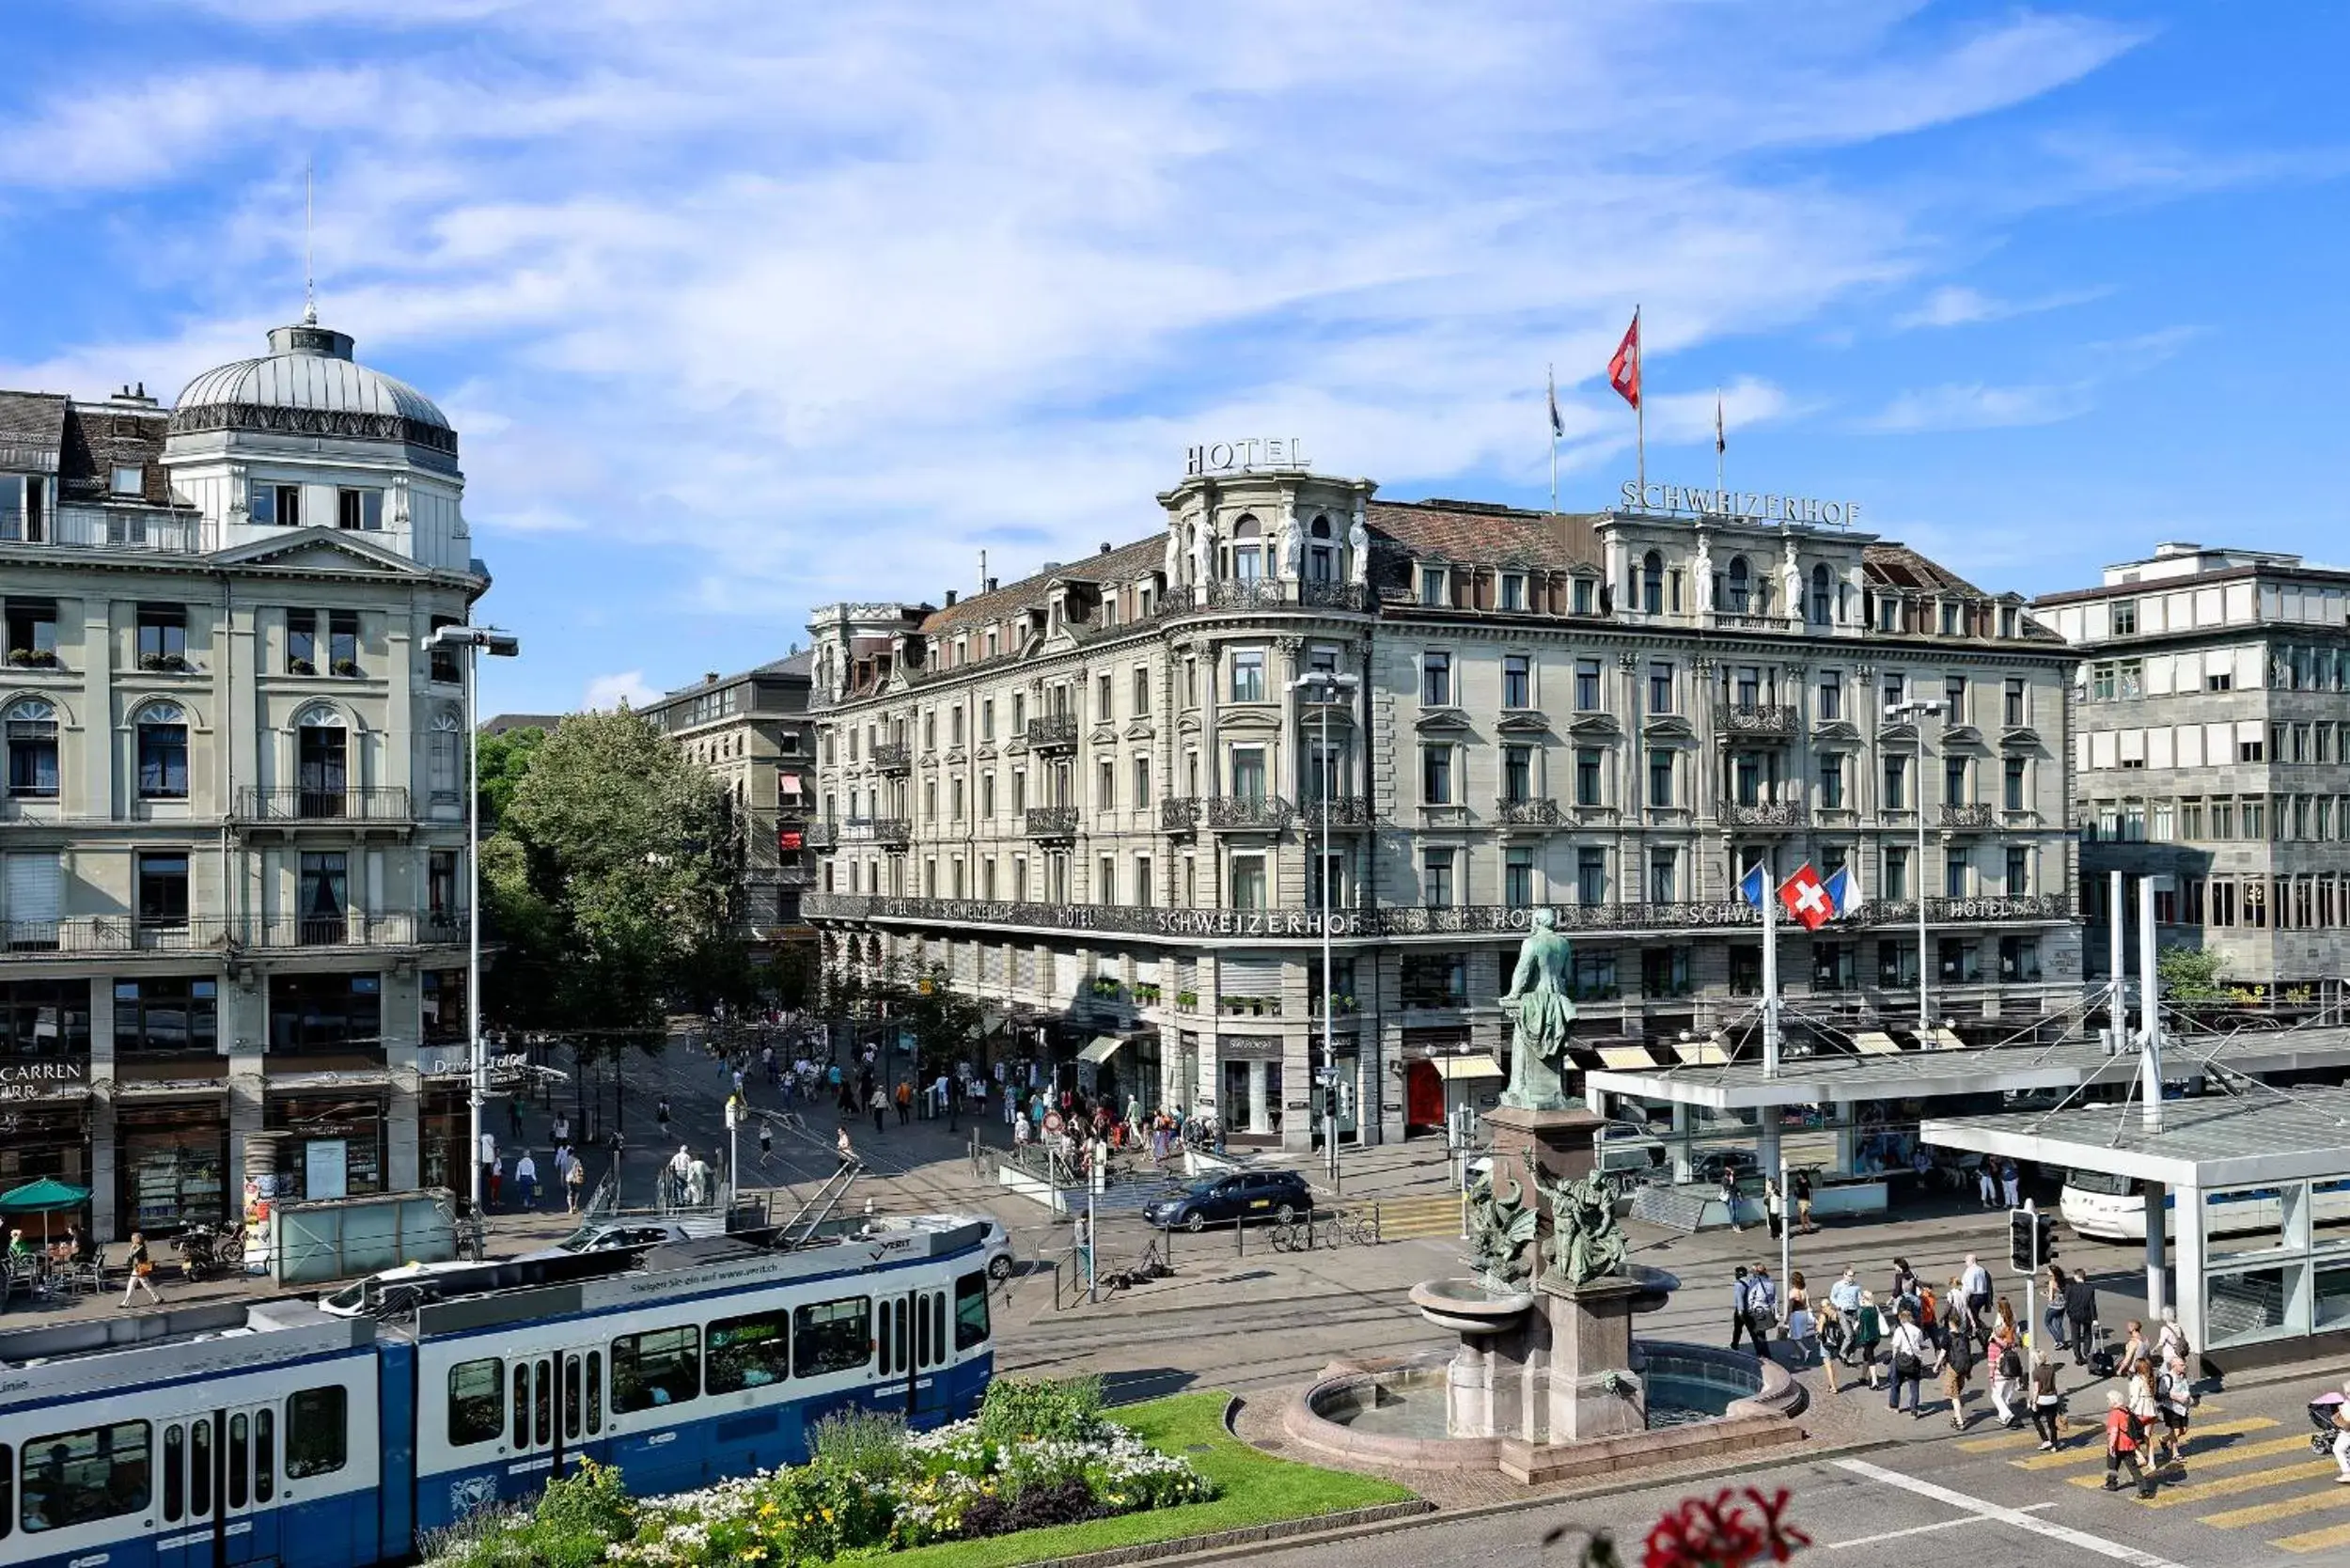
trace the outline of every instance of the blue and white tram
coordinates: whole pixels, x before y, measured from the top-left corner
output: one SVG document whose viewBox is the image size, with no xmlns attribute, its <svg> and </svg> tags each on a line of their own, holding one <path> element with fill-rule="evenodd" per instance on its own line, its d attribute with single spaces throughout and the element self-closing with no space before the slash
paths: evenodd
<svg viewBox="0 0 2350 1568">
<path fill-rule="evenodd" d="M 2060 1215 L 2068 1227 L 2084 1237 L 2112 1241 L 2144 1241 L 2146 1234 L 2145 1184 L 2138 1179 L 2104 1172 L 2068 1168 L 2060 1195 Z M 2281 1196 L 2275 1188 L 2224 1190 L 2206 1195 L 2206 1233 L 2217 1236 L 2279 1230 L 2282 1224 Z M 2339 1225 L 2350 1219 L 2350 1179 L 2314 1183 L 2312 1224 Z M 2166 1216 L 2176 1208 L 2176 1193 L 2165 1195 Z M 2166 1231 L 2175 1231 L 2175 1222 L 2166 1222 Z"/>
<path fill-rule="evenodd" d="M 983 1227 L 976 1222 L 776 1251 L 724 1238 L 606 1257 L 554 1283 L 527 1266 L 485 1267 L 478 1289 L 451 1275 L 401 1323 L 337 1314 L 298 1299 L 224 1305 L 0 1334 L 0 1563 L 58 1568 L 359 1568 L 408 1559 L 421 1536 L 492 1500 L 524 1497 L 588 1457 L 617 1466 L 633 1491 L 650 1495 L 806 1458 L 810 1423 L 845 1406 L 901 1412 L 914 1426 L 932 1426 L 975 1411 L 994 1369 Z"/>
</svg>

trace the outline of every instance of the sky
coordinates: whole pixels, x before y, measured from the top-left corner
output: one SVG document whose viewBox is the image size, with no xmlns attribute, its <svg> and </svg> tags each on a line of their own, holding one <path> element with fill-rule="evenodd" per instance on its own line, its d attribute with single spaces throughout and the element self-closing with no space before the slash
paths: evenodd
<svg viewBox="0 0 2350 1568">
<path fill-rule="evenodd" d="M 0 386 L 101 396 L 132 380 L 167 396 L 206 367 L 254 353 L 304 300 L 303 170 L 315 168 L 314 271 L 321 319 L 357 337 L 359 358 L 431 394 L 458 425 L 476 549 L 496 576 L 479 615 L 520 634 L 525 654 L 484 669 L 489 710 L 557 711 L 645 696 L 786 653 L 816 604 L 927 598 L 1037 568 L 1153 532 L 1188 444 L 1252 436 L 1301 439 L 1318 470 L 1373 478 L 1384 494 L 1548 504 L 1552 464 L 1544 377 L 1557 367 L 1560 504 L 1598 509 L 1634 471 L 1634 422 L 1604 369 L 1636 304 L 1646 325 L 1651 479 L 1710 486 L 1718 397 L 1734 487 L 1860 501 L 1870 530 L 1917 545 L 1990 590 L 2055 591 L 2180 538 L 2344 558 L 2345 492 L 2319 471 L 2340 441 L 2350 135 L 2293 62 L 2345 58 L 2350 8 L 1619 0 L 937 4 L 552 0 L 29 0 L 0 14 Z"/>
</svg>

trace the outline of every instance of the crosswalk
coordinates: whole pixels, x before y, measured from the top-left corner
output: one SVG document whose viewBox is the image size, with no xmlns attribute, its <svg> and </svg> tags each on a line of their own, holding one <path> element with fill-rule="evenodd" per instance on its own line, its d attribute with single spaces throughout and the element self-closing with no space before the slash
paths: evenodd
<svg viewBox="0 0 2350 1568">
<path fill-rule="evenodd" d="M 2332 1511 L 2350 1516 L 2350 1488 L 2334 1484 L 2338 1469 L 2330 1457 L 2312 1457 L 2307 1433 L 2294 1433 L 2277 1419 L 2264 1417 L 2225 1417 L 2217 1403 L 2203 1403 L 2186 1445 L 2185 1470 L 2174 1468 L 2155 1497 L 2131 1506 L 2154 1511 L 2186 1510 L 2198 1523 L 2224 1529 L 2281 1529 Z M 1957 1440 L 1959 1450 L 1978 1453 L 2015 1452 L 2008 1462 L 2014 1468 L 2043 1472 L 2076 1471 L 2061 1478 L 2072 1486 L 2094 1490 L 2105 1485 L 2105 1449 L 2100 1429 L 2073 1427 L 2066 1448 L 2039 1453 L 2036 1435 L 2028 1429 Z M 2264 1538 L 2268 1546 L 2297 1555 L 2350 1545 L 2350 1523 L 2311 1522 L 2314 1527 Z M 2281 1495 L 2255 1501 L 2257 1495 L 2274 1489 Z"/>
<path fill-rule="evenodd" d="M 1421 1197 L 1384 1198 L 1375 1201 L 1382 1242 L 1427 1238 L 1459 1238 L 1462 1232 L 1462 1202 L 1456 1194 L 1447 1193 Z"/>
</svg>

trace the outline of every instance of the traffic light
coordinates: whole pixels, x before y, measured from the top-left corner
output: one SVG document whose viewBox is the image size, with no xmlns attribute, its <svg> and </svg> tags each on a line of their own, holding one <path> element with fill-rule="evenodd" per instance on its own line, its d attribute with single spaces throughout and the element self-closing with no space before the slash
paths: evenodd
<svg viewBox="0 0 2350 1568">
<path fill-rule="evenodd" d="M 2035 1260 L 2035 1268 L 2044 1268 L 2056 1258 L 2056 1217 L 2050 1215 L 2035 1213 L 2033 1216 L 2037 1227 Z"/>
<path fill-rule="evenodd" d="M 2009 1211 L 2011 1264 L 2016 1273 L 2027 1275 L 2038 1272 L 2034 1250 L 2039 1238 L 2038 1215 L 2018 1207 Z"/>
</svg>

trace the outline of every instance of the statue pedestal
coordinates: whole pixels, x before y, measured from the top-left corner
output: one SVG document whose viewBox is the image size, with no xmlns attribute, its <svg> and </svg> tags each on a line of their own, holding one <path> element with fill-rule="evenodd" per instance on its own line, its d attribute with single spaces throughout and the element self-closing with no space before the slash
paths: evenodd
<svg viewBox="0 0 2350 1568">
<path fill-rule="evenodd" d="M 1528 1153 L 1532 1152 L 1531 1165 L 1547 1184 L 1579 1180 L 1596 1167 L 1596 1138 L 1605 1119 L 1581 1106 L 1559 1110 L 1533 1110 L 1503 1105 L 1485 1114 L 1483 1121 L 1491 1129 L 1495 1169 L 1521 1177 L 1528 1168 Z M 1550 1228 L 1546 1212 L 1542 1232 L 1547 1237 Z"/>
<path fill-rule="evenodd" d="M 1644 1287 L 1633 1278 L 1612 1277 L 1577 1287 L 1545 1283 L 1540 1291 L 1537 1310 L 1549 1326 L 1546 1400 L 1547 1439 L 1553 1443 L 1583 1441 L 1643 1431 L 1646 1427 L 1645 1388 L 1632 1370 L 1632 1312 Z M 1606 1387 L 1612 1373 L 1618 1389 Z"/>
</svg>

